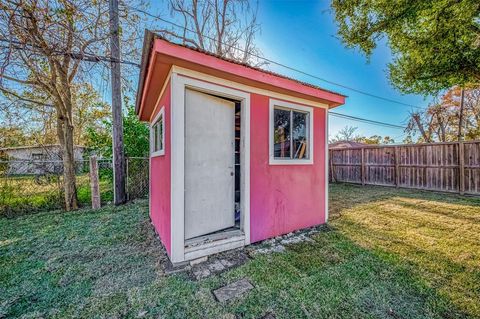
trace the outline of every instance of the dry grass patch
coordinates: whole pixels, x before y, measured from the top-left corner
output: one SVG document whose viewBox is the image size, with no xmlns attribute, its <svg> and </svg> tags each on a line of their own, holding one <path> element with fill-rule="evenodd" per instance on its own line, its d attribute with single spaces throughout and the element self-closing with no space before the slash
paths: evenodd
<svg viewBox="0 0 480 319">
<path fill-rule="evenodd" d="M 344 207 L 336 214 L 341 213 L 341 218 L 334 218 L 332 224 L 343 234 L 364 248 L 378 251 L 408 265 L 411 272 L 423 280 L 442 295 L 449 298 L 458 308 L 480 318 L 480 199 L 417 191 L 409 191 L 378 187 L 361 188 L 353 185 L 334 185 L 332 202 L 341 197 Z M 363 193 L 362 197 L 342 196 L 353 193 Z"/>
</svg>

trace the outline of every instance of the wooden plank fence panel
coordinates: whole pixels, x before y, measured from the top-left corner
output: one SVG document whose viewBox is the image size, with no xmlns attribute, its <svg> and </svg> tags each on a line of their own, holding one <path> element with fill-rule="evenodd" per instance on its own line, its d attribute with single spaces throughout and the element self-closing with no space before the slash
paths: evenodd
<svg viewBox="0 0 480 319">
<path fill-rule="evenodd" d="M 456 192 L 469 194 L 480 195 L 480 141 L 468 141 L 461 144 L 457 142 L 429 144 L 415 144 L 388 146 L 368 146 L 362 147 L 330 150 L 331 173 L 335 181 L 362 184 L 392 186 L 448 192 Z"/>
<path fill-rule="evenodd" d="M 364 148 L 365 156 L 365 162 L 366 170 L 365 183 L 375 185 L 395 185 L 395 169 L 394 148 Z"/>
<path fill-rule="evenodd" d="M 334 180 L 338 181 L 356 183 L 361 183 L 361 149 L 345 149 L 340 151 L 334 150 L 331 151 L 332 156 L 330 159 L 331 163 L 333 176 Z"/>
<path fill-rule="evenodd" d="M 464 146 L 464 187 L 465 193 L 470 194 L 480 194 L 480 143 L 466 143 L 465 141 Z"/>
</svg>

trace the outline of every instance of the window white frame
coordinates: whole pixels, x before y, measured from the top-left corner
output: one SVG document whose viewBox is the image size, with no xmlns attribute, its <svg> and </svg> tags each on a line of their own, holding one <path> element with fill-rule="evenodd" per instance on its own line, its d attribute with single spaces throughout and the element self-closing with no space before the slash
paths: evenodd
<svg viewBox="0 0 480 319">
<path fill-rule="evenodd" d="M 150 128 L 150 156 L 152 157 L 165 155 L 165 108 L 163 105 L 162 107 L 151 123 Z M 162 129 L 162 147 L 161 149 L 156 151 L 154 150 L 155 144 L 155 135 L 154 126 L 158 123 L 161 125 Z"/>
<path fill-rule="evenodd" d="M 313 107 L 302 105 L 296 104 L 289 102 L 280 100 L 270 99 L 269 106 L 270 110 L 269 115 L 269 165 L 309 165 L 313 164 L 313 147 L 314 143 L 313 116 Z M 308 139 L 308 151 L 309 159 L 296 159 L 288 158 L 284 159 L 274 158 L 274 111 L 276 107 L 278 108 L 296 111 L 304 112 L 309 114 L 308 119 L 307 125 Z"/>
</svg>

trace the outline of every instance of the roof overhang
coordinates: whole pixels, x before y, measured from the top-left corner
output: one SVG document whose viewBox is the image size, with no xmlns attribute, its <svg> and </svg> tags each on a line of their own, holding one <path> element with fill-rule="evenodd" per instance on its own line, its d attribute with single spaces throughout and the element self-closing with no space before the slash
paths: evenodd
<svg viewBox="0 0 480 319">
<path fill-rule="evenodd" d="M 206 52 L 170 42 L 150 31 L 146 30 L 145 33 L 140 74 L 135 109 L 141 120 L 148 120 L 155 107 L 158 98 L 166 82 L 169 78 L 170 70 L 175 66 L 203 73 L 208 75 L 238 83 L 299 98 L 326 105 L 331 108 L 344 104 L 346 96 L 270 72 L 225 59 Z"/>
</svg>

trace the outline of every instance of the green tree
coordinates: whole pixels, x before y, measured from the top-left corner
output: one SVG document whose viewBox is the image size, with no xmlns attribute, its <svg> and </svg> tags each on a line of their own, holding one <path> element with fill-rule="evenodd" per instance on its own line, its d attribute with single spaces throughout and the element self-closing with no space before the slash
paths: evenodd
<svg viewBox="0 0 480 319">
<path fill-rule="evenodd" d="M 358 130 L 358 127 L 349 126 L 345 126 L 345 127 L 338 131 L 338 133 L 331 139 L 330 139 L 329 143 L 332 143 L 344 141 L 350 141 L 367 144 L 393 144 L 395 143 L 394 139 L 388 136 L 383 137 L 378 135 L 373 135 L 369 137 L 359 135 L 354 133 Z"/>
<path fill-rule="evenodd" d="M 124 143 L 125 153 L 127 157 L 149 157 L 149 128 L 147 124 L 140 122 L 133 106 L 126 97 L 125 99 L 126 111 L 123 116 L 124 136 Z M 95 151 L 100 155 L 108 158 L 112 156 L 112 140 L 111 135 L 112 125 L 110 120 L 104 120 L 102 126 L 88 127 L 86 131 L 86 146 Z"/>
<path fill-rule="evenodd" d="M 394 144 L 395 142 L 396 141 L 392 138 L 388 136 L 384 136 L 384 137 L 377 135 L 373 135 L 369 137 L 359 137 L 354 141 L 367 144 Z"/>
<path fill-rule="evenodd" d="M 83 60 L 98 61 L 96 55 L 108 53 L 108 40 L 110 35 L 108 9 L 108 2 L 92 0 L 63 1 L 59 0 L 13 0 L 0 2 L 0 37 L 11 41 L 2 48 L 0 55 L 0 91 L 4 99 L 10 100 L 16 108 L 49 107 L 55 114 L 55 126 L 56 137 L 62 149 L 63 171 L 63 187 L 66 211 L 78 208 L 74 150 L 74 137 L 75 133 L 73 88 L 76 83 L 83 82 L 81 78 L 92 73 L 92 68 L 87 68 Z M 130 39 L 138 37 L 136 30 L 126 27 L 137 21 L 137 14 L 124 12 L 122 32 L 122 43 L 131 43 Z M 46 99 L 35 100 L 28 97 L 28 91 L 41 91 Z"/>
<path fill-rule="evenodd" d="M 74 113 L 75 103 L 73 92 L 75 84 L 84 82 L 86 77 L 95 73 L 97 62 L 110 59 L 100 57 L 109 54 L 108 46 L 110 34 L 108 1 L 86 0 L 65 1 L 61 0 L 11 0 L 0 2 L 0 37 L 9 41 L 0 52 L 0 98 L 10 101 L 13 108 L 31 109 L 36 107 L 49 108 L 54 114 L 54 126 L 57 140 L 62 150 L 63 172 L 63 189 L 66 211 L 78 208 L 74 153 L 75 123 Z M 139 15 L 128 10 L 123 10 L 121 14 L 122 20 L 122 45 L 129 51 L 136 48 L 132 44 L 138 36 L 137 28 Z M 39 100 L 33 99 L 28 94 L 33 91 L 42 92 L 45 98 Z"/>
<path fill-rule="evenodd" d="M 90 83 L 81 82 L 72 84 L 71 94 L 72 102 L 72 119 L 75 129 L 73 133 L 73 141 L 74 145 L 86 145 L 86 128 L 97 129 L 101 130 L 104 121 L 111 116 L 110 105 L 102 100 L 98 92 Z M 56 110 L 50 107 L 37 105 L 15 122 L 17 128 L 27 128 L 27 132 L 30 140 L 27 142 L 33 145 L 58 144 L 56 123 L 57 125 L 57 114 Z M 43 91 L 31 89 L 25 89 L 23 93 L 33 100 L 49 100 Z"/>
<path fill-rule="evenodd" d="M 405 93 L 414 93 L 429 94 L 458 85 L 462 86 L 467 83 L 480 83 L 480 0 L 415 0 L 399 1 L 377 0 L 332 0 L 332 6 L 335 11 L 336 19 L 339 28 L 338 32 L 347 47 L 359 49 L 369 57 L 377 45 L 385 40 L 391 48 L 393 55 L 393 60 L 389 65 L 390 79 L 395 86 Z"/>
<path fill-rule="evenodd" d="M 127 157 L 149 157 L 149 128 L 147 124 L 140 122 L 136 113 L 133 105 L 129 105 L 127 108 L 127 113 L 123 116 L 124 134 L 124 141 L 125 153 Z"/>
<path fill-rule="evenodd" d="M 18 127 L 9 125 L 11 126 L 0 126 L 0 148 L 13 147 L 26 145 L 28 142 L 28 137 L 22 129 Z"/>
</svg>

